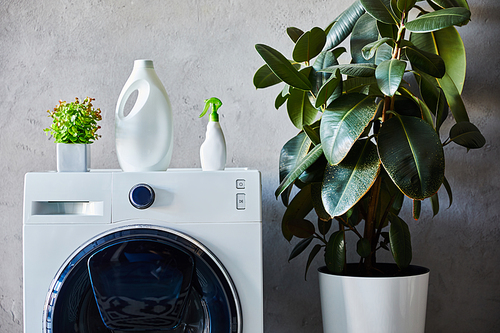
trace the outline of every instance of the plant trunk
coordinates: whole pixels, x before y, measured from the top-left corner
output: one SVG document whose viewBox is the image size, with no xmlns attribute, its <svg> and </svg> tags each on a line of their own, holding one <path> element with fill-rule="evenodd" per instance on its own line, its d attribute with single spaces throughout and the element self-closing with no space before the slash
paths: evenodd
<svg viewBox="0 0 500 333">
<path fill-rule="evenodd" d="M 378 176 L 371 190 L 368 206 L 368 210 L 365 222 L 364 237 L 366 239 L 370 242 L 371 246 L 371 253 L 366 259 L 365 257 L 364 266 L 365 272 L 369 275 L 373 268 L 376 262 L 376 251 L 375 251 L 378 240 L 374 238 L 376 238 L 376 214 L 378 203 L 380 191 L 381 180 L 381 176 Z"/>
</svg>

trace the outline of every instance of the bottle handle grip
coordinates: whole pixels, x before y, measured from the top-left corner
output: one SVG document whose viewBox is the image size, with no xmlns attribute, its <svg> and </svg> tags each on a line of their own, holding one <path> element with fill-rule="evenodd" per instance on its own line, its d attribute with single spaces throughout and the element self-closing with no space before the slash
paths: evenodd
<svg viewBox="0 0 500 333">
<path fill-rule="evenodd" d="M 150 84 L 144 79 L 133 81 L 128 87 L 124 88 L 124 89 L 120 95 L 116 111 L 116 116 L 120 119 L 124 119 L 132 116 L 138 112 L 145 104 L 150 94 Z M 137 98 L 131 110 L 127 116 L 124 115 L 124 108 L 126 103 L 134 91 L 138 92 Z"/>
</svg>

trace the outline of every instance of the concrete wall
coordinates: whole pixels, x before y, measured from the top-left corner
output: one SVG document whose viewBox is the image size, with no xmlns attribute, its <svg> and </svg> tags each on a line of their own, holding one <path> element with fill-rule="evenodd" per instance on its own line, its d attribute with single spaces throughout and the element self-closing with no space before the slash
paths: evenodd
<svg viewBox="0 0 500 333">
<path fill-rule="evenodd" d="M 114 108 L 120 91 L 131 70 L 134 59 L 151 58 L 170 96 L 175 116 L 175 149 L 171 167 L 199 167 L 198 149 L 203 140 L 206 121 L 197 119 L 206 98 L 217 95 L 224 102 L 221 119 L 228 143 L 228 167 L 245 166 L 261 170 L 263 178 L 263 208 L 265 307 L 265 333 L 294 332 L 321 333 L 321 318 L 316 274 L 313 268 L 306 283 L 303 278 L 304 257 L 288 264 L 289 245 L 281 238 L 280 223 L 283 207 L 273 196 L 278 180 L 277 164 L 280 148 L 295 132 L 284 110 L 275 111 L 273 101 L 280 88 L 256 91 L 252 83 L 253 72 L 264 63 L 254 49 L 255 43 L 265 43 L 288 53 L 293 46 L 284 33 L 286 26 L 296 26 L 307 30 L 315 26 L 325 26 L 353 1 L 245 0 L 45 0 L 1 0 L 0 13 L 0 222 L 0 332 L 22 333 L 22 220 L 23 176 L 28 171 L 55 170 L 55 144 L 41 131 L 51 123 L 46 114 L 60 99 L 69 100 L 87 95 L 96 98 L 95 105 L 103 109 L 102 138 L 92 146 L 92 168 L 118 168 L 114 145 Z M 483 150 L 467 152 L 458 146 L 447 148 L 447 176 L 454 190 L 454 204 L 448 210 L 444 193 L 441 213 L 433 219 L 428 204 L 419 222 L 412 222 L 407 206 L 404 216 L 413 231 L 414 263 L 428 266 L 432 271 L 429 293 L 427 332 L 498 332 L 500 307 L 500 254 L 498 152 L 500 116 L 498 112 L 500 63 L 498 38 L 500 5 L 497 0 L 469 0 L 473 16 L 470 24 L 460 29 L 468 54 L 468 71 L 463 97 L 472 121 L 480 127 L 488 142 Z"/>
</svg>

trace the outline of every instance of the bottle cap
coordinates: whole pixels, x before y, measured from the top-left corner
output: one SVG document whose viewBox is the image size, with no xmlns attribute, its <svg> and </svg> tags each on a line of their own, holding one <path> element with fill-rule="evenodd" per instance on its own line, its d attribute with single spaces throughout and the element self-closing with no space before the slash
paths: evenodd
<svg viewBox="0 0 500 333">
<path fill-rule="evenodd" d="M 134 60 L 134 67 L 141 68 L 154 68 L 152 60 L 144 59 Z"/>
</svg>

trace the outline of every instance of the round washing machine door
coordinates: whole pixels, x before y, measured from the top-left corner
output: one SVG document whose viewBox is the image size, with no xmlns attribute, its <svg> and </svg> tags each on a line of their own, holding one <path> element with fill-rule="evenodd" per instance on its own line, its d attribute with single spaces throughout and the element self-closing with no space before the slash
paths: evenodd
<svg viewBox="0 0 500 333">
<path fill-rule="evenodd" d="M 229 275 L 220 261 L 204 246 L 192 238 L 177 231 L 157 226 L 142 225 L 119 228 L 98 236 L 83 246 L 70 257 L 55 277 L 48 294 L 44 315 L 44 329 L 46 333 L 108 333 L 133 332 L 240 333 L 242 325 L 241 310 L 236 290 Z"/>
</svg>

